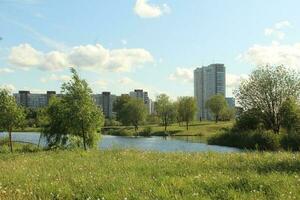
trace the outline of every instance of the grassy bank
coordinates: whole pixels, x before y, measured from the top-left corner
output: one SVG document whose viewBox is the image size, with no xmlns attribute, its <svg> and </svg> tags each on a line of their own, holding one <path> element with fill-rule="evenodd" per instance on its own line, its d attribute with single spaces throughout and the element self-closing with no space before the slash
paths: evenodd
<svg viewBox="0 0 300 200">
<path fill-rule="evenodd" d="M 232 127 L 233 123 L 232 121 L 226 122 L 220 122 L 216 124 L 215 122 L 209 121 L 205 121 L 203 122 L 194 122 L 189 126 L 189 130 L 186 130 L 186 128 L 184 124 L 181 125 L 177 124 L 173 124 L 167 127 L 167 133 L 171 135 L 180 136 L 202 136 L 204 140 L 209 136 L 219 132 L 220 129 L 224 128 L 228 128 Z M 131 136 L 135 134 L 134 127 L 116 126 L 114 127 L 105 127 L 103 133 L 105 134 L 116 135 Z M 161 136 L 165 135 L 164 127 L 159 125 L 145 125 L 140 127 L 138 131 L 141 136 L 146 127 L 151 127 L 152 130 L 150 135 L 155 136 Z"/>
<path fill-rule="evenodd" d="M 128 199 L 251 199 L 300 199 L 300 154 L 284 153 L 243 153 L 227 154 L 205 153 L 165 153 L 111 150 L 113 151 L 92 151 L 88 152 L 78 151 L 59 151 L 18 154 L 0 154 L 0 199 Z"/>
</svg>

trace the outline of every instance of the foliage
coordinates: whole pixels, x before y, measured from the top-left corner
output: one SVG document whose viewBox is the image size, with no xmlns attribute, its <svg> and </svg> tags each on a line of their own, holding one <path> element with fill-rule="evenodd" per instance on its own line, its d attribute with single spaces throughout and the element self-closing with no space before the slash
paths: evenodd
<svg viewBox="0 0 300 200">
<path fill-rule="evenodd" d="M 150 137 L 153 131 L 153 128 L 150 126 L 148 126 L 144 128 L 141 134 L 141 136 Z"/>
<path fill-rule="evenodd" d="M 176 118 L 176 114 L 177 114 L 175 105 L 171 102 L 170 97 L 165 94 L 159 94 L 161 95 L 157 96 L 155 104 L 155 109 L 162 122 L 165 128 L 165 132 L 167 130 L 167 126 L 174 122 Z"/>
<path fill-rule="evenodd" d="M 147 124 L 159 124 L 160 123 L 160 119 L 156 114 L 152 113 L 153 114 L 147 115 L 146 120 Z"/>
<path fill-rule="evenodd" d="M 80 136 L 83 140 L 83 145 L 85 150 L 89 147 L 95 147 L 98 142 L 99 138 L 99 133 L 97 133 L 97 129 L 98 131 L 104 123 L 104 117 L 102 112 L 95 103 L 91 97 L 92 91 L 85 80 L 81 79 L 74 68 L 71 68 L 72 76 L 72 80 L 62 85 L 62 92 L 63 96 L 61 101 L 65 108 L 67 113 L 67 119 L 68 132 L 73 135 Z"/>
<path fill-rule="evenodd" d="M 11 95 L 10 94 L 8 90 L 4 89 L 0 89 L 0 129 L 2 129 L 8 132 L 9 134 L 9 144 L 11 153 L 13 151 L 12 138 L 12 130 L 19 127 L 23 126 L 23 125 L 25 121 L 25 116 L 24 111 L 21 107 L 17 105 L 15 98 Z"/>
<path fill-rule="evenodd" d="M 229 121 L 235 118 L 235 108 L 231 108 L 227 106 L 227 107 L 222 110 L 220 114 L 220 119 L 223 121 Z"/>
<path fill-rule="evenodd" d="M 216 123 L 217 123 L 219 119 L 222 112 L 223 111 L 224 111 L 227 106 L 227 104 L 224 95 L 218 94 L 209 98 L 206 103 L 206 107 L 210 110 L 213 115 L 214 115 Z"/>
<path fill-rule="evenodd" d="M 283 103 L 280 109 L 280 113 L 282 120 L 282 127 L 287 129 L 288 133 L 295 131 L 296 131 L 297 128 L 300 129 L 300 108 L 295 99 L 290 98 L 283 102 Z"/>
<path fill-rule="evenodd" d="M 42 112 L 43 108 L 25 108 L 25 112 L 26 116 L 25 114 L 26 123 L 27 127 L 32 127 L 32 128 L 36 127 L 40 127 L 40 116 Z"/>
<path fill-rule="evenodd" d="M 285 134 L 282 139 L 281 142 L 282 147 L 286 150 L 299 151 L 300 151 L 300 133 L 294 132 L 290 132 L 289 134 Z"/>
<path fill-rule="evenodd" d="M 293 98 L 298 99 L 300 96 L 300 78 L 299 74 L 294 71 L 289 70 L 283 66 L 279 66 L 275 67 L 265 66 L 266 67 L 261 67 L 252 72 L 248 79 L 243 81 L 240 85 L 238 89 L 235 93 L 239 104 L 246 110 L 253 109 L 258 109 L 265 115 L 263 116 L 265 127 L 271 128 L 275 133 L 279 133 L 281 122 L 282 124 L 282 119 L 280 115 L 280 109 L 282 106 L 283 102 L 289 98 Z"/>
<path fill-rule="evenodd" d="M 121 95 L 119 98 L 118 96 L 115 102 L 114 100 L 113 110 L 116 114 L 116 117 L 117 121 L 122 121 L 122 119 L 126 118 L 127 113 L 124 113 L 125 110 L 123 109 L 125 104 L 129 102 L 131 98 L 129 95 Z"/>
<path fill-rule="evenodd" d="M 178 116 L 180 120 L 180 121 L 184 121 L 186 124 L 186 128 L 188 131 L 189 125 L 189 123 L 194 119 L 197 109 L 195 98 L 186 96 L 187 97 L 180 97 L 178 98 L 177 107 Z"/>
<path fill-rule="evenodd" d="M 62 145 L 66 145 L 69 136 L 77 136 L 82 138 L 84 149 L 95 147 L 99 139 L 99 133 L 96 132 L 103 126 L 104 118 L 102 111 L 97 106 L 91 98 L 92 91 L 85 80 L 81 80 L 75 69 L 71 68 L 72 76 L 72 80 L 62 85 L 62 96 L 60 99 L 52 98 L 48 107 L 45 111 L 45 115 L 43 118 L 43 127 L 42 132 L 51 146 Z"/>
<path fill-rule="evenodd" d="M 105 126 L 119 126 L 122 124 L 120 122 L 114 119 L 110 118 L 109 119 L 105 119 L 104 127 Z"/>
<path fill-rule="evenodd" d="M 128 100 L 126 96 L 124 96 L 117 100 L 118 107 L 117 110 L 118 110 L 117 115 L 119 118 L 123 125 L 133 125 L 135 128 L 135 132 L 137 132 L 139 126 L 146 118 L 146 112 L 147 114 L 146 108 L 143 101 L 139 99 L 135 98 L 128 98 Z"/>
<path fill-rule="evenodd" d="M 166 200 L 175 199 L 237 199 L 244 200 L 252 199 L 259 200 L 300 199 L 299 183 L 300 161 L 300 155 L 286 152 L 270 153 L 253 152 L 233 153 L 167 153 L 113 150 L 109 151 L 91 151 L 87 152 L 76 150 L 71 151 L 51 151 L 21 154 L 1 154 L 0 159 L 0 166 L 1 170 L 0 177 L 1 182 L 0 193 L 0 199 L 28 200 L 35 199 L 126 199 L 162 199 Z"/>
<path fill-rule="evenodd" d="M 258 129 L 261 127 L 262 119 L 262 114 L 259 110 L 255 109 L 251 109 L 240 113 L 236 120 L 236 124 L 234 126 L 235 129 L 237 129 L 237 131 L 254 130 Z"/>
<path fill-rule="evenodd" d="M 208 139 L 208 144 L 236 147 L 245 149 L 264 150 L 269 150 L 273 151 L 281 149 L 280 148 L 280 142 L 281 138 L 280 135 L 274 134 L 273 133 L 269 131 L 259 130 L 249 130 L 241 132 L 237 132 L 233 129 L 226 129 L 224 130 L 218 134 L 214 135 Z"/>
<path fill-rule="evenodd" d="M 42 130 L 41 130 L 43 137 L 45 137 L 47 141 L 49 147 L 52 148 L 66 145 L 68 139 L 69 129 L 68 121 L 66 120 L 68 117 L 68 112 L 65 104 L 63 104 L 61 98 L 57 98 L 54 96 L 50 99 L 48 107 L 44 110 L 41 119 Z"/>
</svg>

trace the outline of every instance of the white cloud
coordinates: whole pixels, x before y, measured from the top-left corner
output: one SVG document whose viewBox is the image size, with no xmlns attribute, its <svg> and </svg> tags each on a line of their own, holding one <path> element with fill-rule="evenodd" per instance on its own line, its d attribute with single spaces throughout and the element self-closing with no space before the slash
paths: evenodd
<svg viewBox="0 0 300 200">
<path fill-rule="evenodd" d="M 268 36 L 272 36 L 276 38 L 281 40 L 285 38 L 285 33 L 283 31 L 284 28 L 291 28 L 292 26 L 290 22 L 288 21 L 282 21 L 280 22 L 279 22 L 275 24 L 274 25 L 274 26 L 270 28 L 266 28 L 264 31 L 265 35 Z"/>
<path fill-rule="evenodd" d="M 63 51 L 51 51 L 47 53 L 40 52 L 29 45 L 30 44 L 25 43 L 18 46 L 12 47 L 9 57 L 9 62 L 15 66 L 24 69 L 34 68 L 38 68 L 42 70 L 50 70 L 55 71 L 63 69 L 70 67 L 76 67 L 85 69 L 102 70 L 115 71 L 119 72 L 124 71 L 130 71 L 135 68 L 139 67 L 148 62 L 153 62 L 153 58 L 151 53 L 144 49 L 139 48 L 127 49 L 128 48 L 120 49 L 112 49 L 112 50 L 104 48 L 101 44 L 74 46 L 68 53 Z"/>
<path fill-rule="evenodd" d="M 228 73 L 226 75 L 226 86 L 227 88 L 236 89 L 238 87 L 242 80 L 244 80 L 248 78 L 248 75 L 244 74 L 240 74 L 240 75 Z"/>
<path fill-rule="evenodd" d="M 184 68 L 178 67 L 175 72 L 169 75 L 168 79 L 174 81 L 188 82 L 192 82 L 193 80 L 193 69 L 188 68 Z"/>
<path fill-rule="evenodd" d="M 277 29 L 280 29 L 288 27 L 288 28 L 293 26 L 291 24 L 289 21 L 281 21 L 277 23 L 273 26 Z"/>
<path fill-rule="evenodd" d="M 249 48 L 246 52 L 239 56 L 240 59 L 244 60 L 253 64 L 257 66 L 268 65 L 284 65 L 291 68 L 300 70 L 300 43 L 296 43 L 291 45 L 284 45 L 277 43 L 273 43 L 270 45 L 262 45 L 256 44 Z"/>
<path fill-rule="evenodd" d="M 16 91 L 16 87 L 14 85 L 10 84 L 2 84 L 4 85 L 0 85 L 0 88 L 9 90 L 11 92 L 15 92 Z"/>
<path fill-rule="evenodd" d="M 71 78 L 70 76 L 64 75 L 60 75 L 52 74 L 48 77 L 42 77 L 40 80 L 41 82 L 46 83 L 50 81 L 55 81 L 66 82 L 70 80 Z"/>
<path fill-rule="evenodd" d="M 15 71 L 9 68 L 0 68 L 0 74 L 9 73 L 11 73 Z"/>
<path fill-rule="evenodd" d="M 133 80 L 127 77 L 125 77 L 121 79 L 118 81 L 120 84 L 128 84 L 133 82 Z"/>
<path fill-rule="evenodd" d="M 158 17 L 164 14 L 170 13 L 171 11 L 170 7 L 166 4 L 160 5 L 162 6 L 150 4 L 149 5 L 148 0 L 137 0 L 135 5 L 134 8 L 135 13 L 139 16 L 143 18 L 151 18 Z"/>
<path fill-rule="evenodd" d="M 40 52 L 31 47 L 30 45 L 25 43 L 26 44 L 21 44 L 18 46 L 12 47 L 11 50 L 10 54 L 8 58 L 9 62 L 24 69 L 27 69 L 33 66 L 38 66 L 42 61 L 42 55 L 44 55 Z"/>
<path fill-rule="evenodd" d="M 105 90 L 107 89 L 108 81 L 106 80 L 99 80 L 92 82 L 91 85 L 93 89 L 93 92 L 101 90 Z"/>
</svg>

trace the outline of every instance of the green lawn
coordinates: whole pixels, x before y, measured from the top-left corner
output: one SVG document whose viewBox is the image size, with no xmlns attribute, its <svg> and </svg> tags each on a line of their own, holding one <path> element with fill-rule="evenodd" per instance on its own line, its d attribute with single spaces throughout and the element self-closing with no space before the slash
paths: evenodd
<svg viewBox="0 0 300 200">
<path fill-rule="evenodd" d="M 105 199 L 152 199 L 268 199 L 272 200 L 281 199 L 300 199 L 300 154 L 284 153 L 232 153 L 228 154 L 208 153 L 171 153 L 143 152 L 131 150 L 125 150 L 95 151 L 85 152 L 79 151 L 54 151 L 20 154 L 0 153 L 0 199 Z"/>
<path fill-rule="evenodd" d="M 167 132 L 172 135 L 179 136 L 201 136 L 205 140 L 207 137 L 212 135 L 218 132 L 220 129 L 225 128 L 232 127 L 233 123 L 233 121 L 221 122 L 217 123 L 210 121 L 206 121 L 202 122 L 194 122 L 189 126 L 189 130 L 186 130 L 186 126 L 183 124 L 179 126 L 178 124 L 171 124 L 173 125 L 167 127 Z M 134 135 L 134 128 L 132 127 L 117 126 L 115 127 L 106 127 L 106 129 L 111 128 L 115 130 L 110 132 L 105 130 L 104 134 L 126 135 Z M 139 128 L 139 132 L 142 132 L 145 128 L 146 127 L 152 127 L 152 135 L 163 135 L 165 134 L 164 129 L 164 127 L 159 125 L 144 125 Z"/>
</svg>

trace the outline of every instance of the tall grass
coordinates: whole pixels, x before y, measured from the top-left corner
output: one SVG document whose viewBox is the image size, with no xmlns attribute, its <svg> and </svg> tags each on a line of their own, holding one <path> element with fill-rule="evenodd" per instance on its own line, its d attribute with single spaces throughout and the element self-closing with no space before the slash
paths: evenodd
<svg viewBox="0 0 300 200">
<path fill-rule="evenodd" d="M 77 150 L 73 151 L 54 151 L 19 154 L 0 154 L 0 199 L 123 199 L 232 199 L 300 199 L 300 154 L 284 153 L 230 153 L 226 154 L 208 153 L 170 153 L 144 152 L 129 150 L 91 151 L 87 152 Z"/>
</svg>

